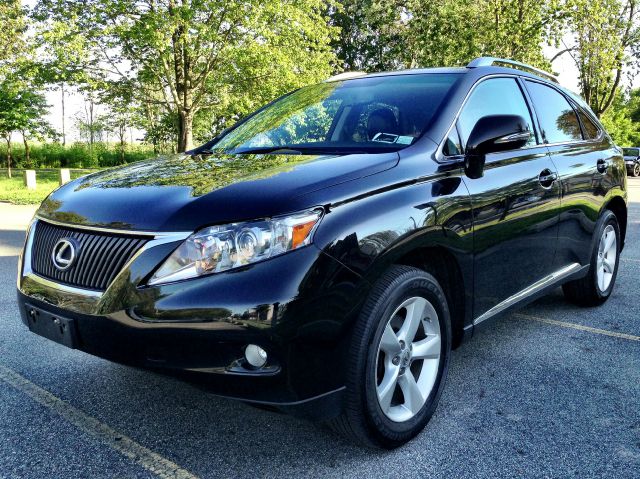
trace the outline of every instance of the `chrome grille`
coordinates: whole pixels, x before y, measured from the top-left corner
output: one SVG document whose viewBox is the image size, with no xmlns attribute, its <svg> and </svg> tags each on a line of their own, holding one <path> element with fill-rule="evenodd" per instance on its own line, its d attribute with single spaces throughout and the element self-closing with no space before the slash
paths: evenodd
<svg viewBox="0 0 640 479">
<path fill-rule="evenodd" d="M 82 288 L 100 291 L 104 291 L 135 253 L 146 243 L 147 239 L 139 236 L 124 235 L 77 229 L 50 224 L 41 220 L 36 223 L 31 253 L 32 263 L 32 270 L 39 275 L 57 282 Z M 74 238 L 80 246 L 77 257 L 74 263 L 69 269 L 61 271 L 55 267 L 52 258 L 52 251 L 57 242 L 63 238 Z"/>
</svg>

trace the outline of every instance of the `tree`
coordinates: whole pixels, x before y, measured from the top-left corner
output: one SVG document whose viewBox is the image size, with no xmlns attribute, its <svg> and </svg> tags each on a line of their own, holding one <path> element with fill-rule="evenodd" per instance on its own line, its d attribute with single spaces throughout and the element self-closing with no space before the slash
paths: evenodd
<svg viewBox="0 0 640 479">
<path fill-rule="evenodd" d="M 406 12 L 406 0 L 340 0 L 329 12 L 331 25 L 340 28 L 340 34 L 333 39 L 332 46 L 338 58 L 340 68 L 349 71 L 361 70 L 368 71 L 392 70 L 403 66 L 403 33 L 406 26 L 403 16 Z"/>
<path fill-rule="evenodd" d="M 542 53 L 542 45 L 556 37 L 562 16 L 553 0 L 442 0 L 434 2 L 427 0 L 407 0 L 408 12 L 407 29 L 403 43 L 406 54 L 405 64 L 409 66 L 443 66 L 464 65 L 472 59 L 481 56 L 492 56 L 512 59 L 544 68 L 550 66 Z"/>
<path fill-rule="evenodd" d="M 11 177 L 12 157 L 11 139 L 14 132 L 22 132 L 25 149 L 25 163 L 30 163 L 30 149 L 28 140 L 31 136 L 42 137 L 51 135 L 53 128 L 43 119 L 46 114 L 48 106 L 43 95 L 26 86 L 24 82 L 6 80 L 0 83 L 0 131 L 7 144 L 7 162 L 8 176 Z"/>
<path fill-rule="evenodd" d="M 385 69 L 464 65 L 474 58 L 480 56 L 493 56 L 514 59 L 541 67 L 550 67 L 542 52 L 543 43 L 556 40 L 563 14 L 558 8 L 556 0 L 396 0 L 389 1 L 375 0 L 340 0 L 340 7 L 331 11 L 332 23 L 340 27 L 342 34 L 333 42 L 339 59 L 347 69 L 378 70 Z"/>
<path fill-rule="evenodd" d="M 34 12 L 31 17 L 36 20 L 35 37 L 35 44 L 47 46 L 38 53 L 37 76 L 43 84 L 55 85 L 60 89 L 61 112 L 61 132 L 62 144 L 66 146 L 66 117 L 65 98 L 70 85 L 82 85 L 88 82 L 90 73 L 95 70 L 88 49 L 86 40 L 83 36 L 74 34 L 77 30 L 76 18 L 70 14 L 62 21 L 53 19 L 41 12 Z"/>
<path fill-rule="evenodd" d="M 133 125 L 133 120 L 135 109 L 132 104 L 133 102 L 133 91 L 128 82 L 113 82 L 110 87 L 105 89 L 105 92 L 101 98 L 101 103 L 108 106 L 109 112 L 106 121 L 106 126 L 109 131 L 115 133 L 118 139 L 118 146 L 121 165 L 125 163 L 126 139 L 127 130 Z"/>
<path fill-rule="evenodd" d="M 332 31 L 325 18 L 326 3 L 321 0 L 247 0 L 241 1 L 211 0 L 89 0 L 82 2 L 59 0 L 41 0 L 40 7 L 62 22 L 67 15 L 78 19 L 76 35 L 85 35 L 98 65 L 105 67 L 104 75 L 135 81 L 140 95 L 160 96 L 167 111 L 174 113 L 178 120 L 178 151 L 185 151 L 193 146 L 193 121 L 198 111 L 207 110 L 219 113 L 234 109 L 234 114 L 241 114 L 256 105 L 285 91 L 325 77 L 330 73 L 334 56 L 329 47 Z"/>
<path fill-rule="evenodd" d="M 567 0 L 561 7 L 568 13 L 566 26 L 567 36 L 572 39 L 568 42 L 564 41 L 564 48 L 555 56 L 570 55 L 579 72 L 579 84 L 582 95 L 596 114 L 600 116 L 610 108 L 614 101 L 625 72 L 631 75 L 636 74 L 640 66 L 640 2 L 636 0 Z"/>
<path fill-rule="evenodd" d="M 628 96 L 619 90 L 615 96 L 610 108 L 602 115 L 601 119 L 605 127 L 616 143 L 621 146 L 636 146 L 640 145 L 640 117 L 640 89 L 635 89 Z"/>
<path fill-rule="evenodd" d="M 0 67 L 5 62 L 20 54 L 24 41 L 24 32 L 26 28 L 26 24 L 23 11 L 20 0 L 3 0 L 0 4 Z"/>
</svg>

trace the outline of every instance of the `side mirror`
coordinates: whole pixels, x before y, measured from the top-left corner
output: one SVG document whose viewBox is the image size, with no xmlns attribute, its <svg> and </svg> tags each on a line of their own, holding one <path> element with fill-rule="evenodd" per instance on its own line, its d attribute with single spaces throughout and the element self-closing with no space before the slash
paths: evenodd
<svg viewBox="0 0 640 479">
<path fill-rule="evenodd" d="M 470 179 L 482 178 L 486 154 L 517 149 L 525 146 L 531 137 L 531 133 L 523 117 L 516 115 L 490 115 L 479 119 L 470 133 L 467 143 L 465 154 L 465 173 Z"/>
</svg>

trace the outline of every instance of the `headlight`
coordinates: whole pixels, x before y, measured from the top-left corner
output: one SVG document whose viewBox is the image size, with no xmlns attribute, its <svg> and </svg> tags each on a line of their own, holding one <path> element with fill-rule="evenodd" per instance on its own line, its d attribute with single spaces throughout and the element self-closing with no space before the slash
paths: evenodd
<svg viewBox="0 0 640 479">
<path fill-rule="evenodd" d="M 309 244 L 314 230 L 321 216 L 320 210 L 312 210 L 284 217 L 277 217 L 272 219 L 208 227 L 196 232 L 184 241 L 164 262 L 147 283 L 151 285 L 176 281 L 212 273 L 221 272 L 268 259 Z"/>
</svg>

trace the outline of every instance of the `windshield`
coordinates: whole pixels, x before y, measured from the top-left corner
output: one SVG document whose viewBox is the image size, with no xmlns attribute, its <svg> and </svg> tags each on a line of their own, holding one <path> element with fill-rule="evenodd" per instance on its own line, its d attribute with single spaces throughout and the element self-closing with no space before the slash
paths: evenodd
<svg viewBox="0 0 640 479">
<path fill-rule="evenodd" d="M 626 156 L 640 156 L 640 149 L 638 148 L 623 148 L 623 155 Z"/>
<path fill-rule="evenodd" d="M 414 74 L 365 78 L 318 84 L 302 88 L 276 101 L 233 129 L 213 145 L 211 150 L 229 153 L 339 153 L 395 151 L 411 145 L 427 127 L 447 93 L 458 78 L 458 74 Z"/>
</svg>

